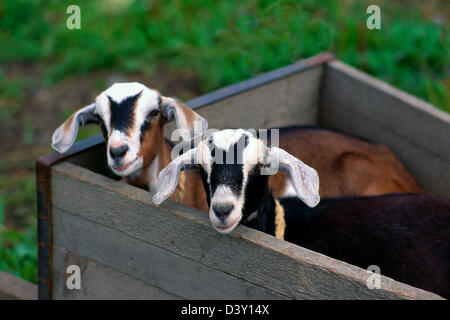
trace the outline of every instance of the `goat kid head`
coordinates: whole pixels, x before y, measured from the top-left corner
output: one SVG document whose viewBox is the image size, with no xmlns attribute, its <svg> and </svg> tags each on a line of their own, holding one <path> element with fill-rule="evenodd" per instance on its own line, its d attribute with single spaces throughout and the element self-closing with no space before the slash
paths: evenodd
<svg viewBox="0 0 450 320">
<path fill-rule="evenodd" d="M 180 170 L 199 169 L 203 180 L 210 210 L 208 215 L 213 226 L 219 233 L 229 233 L 238 225 L 241 220 L 243 221 L 259 208 L 268 190 L 268 174 L 275 174 L 278 169 L 285 170 L 290 174 L 290 178 L 299 198 L 309 206 L 313 207 L 317 205 L 320 199 L 319 194 L 319 179 L 316 171 L 285 151 L 277 147 L 268 147 L 259 139 L 255 137 L 248 131 L 241 129 L 228 129 L 212 133 L 208 138 L 203 140 L 194 148 L 174 159 L 160 173 L 158 177 L 158 191 L 153 198 L 154 204 L 159 204 L 169 197 L 178 185 Z"/>
<path fill-rule="evenodd" d="M 127 176 L 150 164 L 154 157 L 156 148 L 163 138 L 162 126 L 169 121 L 175 120 L 178 128 L 183 130 L 181 136 L 185 139 L 190 139 L 205 132 L 208 125 L 207 121 L 181 102 L 175 99 L 163 96 L 156 89 L 151 89 L 139 83 L 116 83 L 96 97 L 95 102 L 75 112 L 54 132 L 52 140 L 52 147 L 60 153 L 67 151 L 74 143 L 79 127 L 91 123 L 100 124 L 107 147 L 107 163 L 114 173 L 120 176 Z"/>
</svg>

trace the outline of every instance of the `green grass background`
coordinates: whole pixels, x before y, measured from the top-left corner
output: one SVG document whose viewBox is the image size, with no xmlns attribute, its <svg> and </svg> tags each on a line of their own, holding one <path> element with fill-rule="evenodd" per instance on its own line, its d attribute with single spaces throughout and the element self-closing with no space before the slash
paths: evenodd
<svg viewBox="0 0 450 320">
<path fill-rule="evenodd" d="M 183 1 L 105 0 L 87 1 L 35 0 L 2 0 L 0 7 L 0 117 L 14 117 L 18 108 L 26 108 L 24 90 L 33 85 L 26 76 L 10 79 L 6 71 L 11 64 L 31 65 L 39 71 L 46 86 L 53 86 L 70 77 L 87 75 L 98 70 L 117 70 L 127 73 L 139 72 L 150 75 L 160 66 L 182 73 L 196 74 L 203 93 L 288 64 L 323 51 L 331 51 L 340 59 L 393 85 L 430 102 L 440 109 L 450 113 L 449 46 L 449 10 L 444 1 L 345 1 L 308 0 L 300 1 L 233 1 L 187 0 Z M 0 269 L 10 272 L 32 281 L 36 281 L 36 228 L 34 179 L 19 174 L 13 179 L 0 178 Z M 367 30 L 366 25 L 366 9 L 370 3 L 381 6 L 382 30 Z M 66 7 L 75 3 L 81 7 L 81 30 L 69 31 L 66 27 Z M 24 119 L 22 142 L 33 144 L 33 119 Z M 8 228 L 1 223 L 8 213 L 21 220 L 20 228 Z M 0 173 L 9 166 L 0 160 Z"/>
</svg>

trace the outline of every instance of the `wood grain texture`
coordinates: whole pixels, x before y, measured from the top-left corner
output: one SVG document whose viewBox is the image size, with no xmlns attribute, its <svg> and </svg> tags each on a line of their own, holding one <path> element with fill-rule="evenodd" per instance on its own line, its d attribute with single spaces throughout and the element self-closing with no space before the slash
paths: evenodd
<svg viewBox="0 0 450 320">
<path fill-rule="evenodd" d="M 56 299 L 74 300 L 85 299 L 91 300 L 106 299 L 128 300 L 153 299 L 164 299 L 177 300 L 181 298 L 160 288 L 154 287 L 133 277 L 90 259 L 70 251 L 54 246 L 53 260 L 54 266 L 54 294 Z M 69 265 L 76 265 L 80 267 L 81 271 L 81 289 L 68 289 L 66 284 L 68 277 L 66 270 Z"/>
<path fill-rule="evenodd" d="M 0 271 L 0 300 L 36 300 L 38 297 L 38 286 L 35 284 L 15 276 L 2 271 Z"/>
<path fill-rule="evenodd" d="M 221 129 L 228 128 L 252 128 L 256 129 L 265 128 L 274 128 L 284 126 L 303 124 L 316 124 L 318 111 L 318 96 L 321 77 L 323 66 L 319 65 L 299 73 L 281 79 L 275 82 L 271 82 L 248 91 L 244 91 L 236 95 L 205 105 L 198 106 L 195 111 L 207 119 L 209 124 L 209 128 Z M 173 123 L 166 125 L 166 137 L 170 138 L 171 133 L 175 127 Z"/>
<path fill-rule="evenodd" d="M 298 299 L 438 299 L 436 295 L 397 282 L 382 276 L 382 290 L 370 290 L 365 286 L 369 274 L 364 270 L 275 238 L 269 235 L 241 226 L 228 235 L 222 235 L 213 230 L 206 214 L 169 201 L 157 208 L 151 202 L 151 193 L 123 184 L 66 162 L 52 168 L 53 204 L 58 212 L 54 217 L 55 245 L 94 260 L 94 256 L 103 264 L 128 274 L 133 270 L 128 254 L 139 260 L 134 266 L 141 272 L 139 279 L 143 281 L 156 281 L 157 277 L 164 277 L 152 284 L 184 297 L 210 298 L 203 290 L 204 286 L 214 288 L 210 293 L 225 292 L 235 298 L 260 298 L 258 287 L 274 296 Z M 254 288 L 254 291 L 238 291 L 241 287 L 229 289 L 231 283 L 237 283 Z M 192 281 L 179 269 L 178 264 L 187 266 Z M 177 292 L 176 285 L 165 288 L 172 283 L 181 283 L 184 293 Z M 155 272 L 150 273 L 150 267 L 158 260 L 162 265 L 152 267 Z M 213 286 L 211 279 L 221 280 Z"/>
<path fill-rule="evenodd" d="M 443 196 L 450 197 L 450 116 L 427 103 L 338 61 L 334 61 L 328 64 L 324 74 L 324 79 L 321 92 L 320 111 L 320 124 L 360 136 L 387 145 L 402 162 L 418 181 L 421 186 L 428 191 Z"/>
<path fill-rule="evenodd" d="M 101 263 L 106 266 L 110 266 L 128 276 L 160 289 L 188 299 L 230 299 L 237 297 L 244 299 L 266 299 L 283 298 L 267 289 L 261 288 L 245 281 L 195 262 L 189 259 L 167 251 L 164 247 L 158 247 L 112 228 L 76 216 L 55 207 L 55 222 L 58 226 L 55 230 L 55 246 L 61 247 Z M 97 297 L 109 298 L 111 293 L 104 291 L 100 292 L 95 286 L 89 285 L 90 292 L 95 291 Z M 161 296 L 153 292 L 151 296 L 144 297 L 150 299 L 155 297 L 166 298 L 167 294 Z M 103 279 L 110 277 L 111 281 L 115 281 L 113 275 L 103 275 Z M 90 282 L 85 277 L 84 282 Z"/>
</svg>

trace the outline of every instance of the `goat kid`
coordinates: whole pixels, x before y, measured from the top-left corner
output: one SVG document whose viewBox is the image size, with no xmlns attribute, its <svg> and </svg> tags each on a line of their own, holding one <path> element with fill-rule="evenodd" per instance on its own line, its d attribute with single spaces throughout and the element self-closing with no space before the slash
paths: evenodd
<svg viewBox="0 0 450 320">
<path fill-rule="evenodd" d="M 424 193 L 413 177 L 398 159 L 386 146 L 368 141 L 364 139 L 329 129 L 312 126 L 293 126 L 279 129 L 279 147 L 297 158 L 301 158 L 304 163 L 315 168 L 319 175 L 319 179 L 324 182 L 320 184 L 319 193 L 321 197 L 362 196 L 371 196 L 392 193 Z M 269 178 L 269 187 L 274 197 L 279 198 L 289 196 L 295 196 L 295 191 L 286 172 L 279 172 Z"/>
<path fill-rule="evenodd" d="M 214 228 L 220 233 L 230 233 L 240 222 L 246 225 L 318 252 L 363 268 L 373 265 L 379 266 L 382 274 L 403 282 L 450 298 L 450 279 L 450 200 L 427 195 L 394 194 L 372 197 L 325 199 L 315 208 L 319 201 L 319 181 L 316 171 L 283 150 L 275 147 L 268 147 L 248 132 L 241 130 L 222 130 L 212 134 L 210 138 L 201 142 L 198 146 L 172 161 L 158 176 L 158 191 L 153 198 L 154 203 L 159 204 L 171 194 L 177 185 L 180 170 L 198 168 L 202 176 L 210 208 L 209 217 Z M 262 171 L 278 162 L 280 169 L 287 171 L 297 196 L 275 200 L 269 189 L 267 172 Z M 225 159 L 234 159 L 232 163 L 214 161 L 219 153 Z"/>
<path fill-rule="evenodd" d="M 60 153 L 66 152 L 74 143 L 79 127 L 87 124 L 94 123 L 100 125 L 106 143 L 107 163 L 113 173 L 123 178 L 126 182 L 156 193 L 157 183 L 157 174 L 171 161 L 171 147 L 164 137 L 164 126 L 167 122 L 175 120 L 177 127 L 184 130 L 185 135 L 181 138 L 188 140 L 207 131 L 208 121 L 181 102 L 173 98 L 162 96 L 157 90 L 149 88 L 137 82 L 131 83 L 116 83 L 96 97 L 95 102 L 78 110 L 73 114 L 54 132 L 52 140 L 52 147 Z M 185 195 L 182 202 L 186 205 L 200 209 L 207 209 L 201 180 L 196 173 L 191 174 L 185 187 L 199 192 Z M 174 195 L 173 200 L 178 200 Z"/>
</svg>

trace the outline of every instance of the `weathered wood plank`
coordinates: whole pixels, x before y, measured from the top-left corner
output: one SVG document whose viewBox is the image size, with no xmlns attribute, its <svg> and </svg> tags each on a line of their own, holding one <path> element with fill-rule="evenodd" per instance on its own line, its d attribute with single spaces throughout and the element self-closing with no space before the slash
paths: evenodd
<svg viewBox="0 0 450 320">
<path fill-rule="evenodd" d="M 367 274 L 364 270 L 297 246 L 252 229 L 240 226 L 229 235 L 223 235 L 213 231 L 206 214 L 169 201 L 157 208 L 150 202 L 151 194 L 131 186 L 122 184 L 68 163 L 62 163 L 52 168 L 53 203 L 55 207 L 62 208 L 72 214 L 123 233 L 148 244 L 161 248 L 172 254 L 183 257 L 204 266 L 223 272 L 261 287 L 269 288 L 279 294 L 298 299 L 402 299 L 406 298 L 435 299 L 440 297 L 382 276 L 382 290 L 369 290 L 366 286 Z M 120 263 L 117 254 L 111 253 L 113 257 L 110 263 Z M 56 235 L 61 225 L 55 222 L 54 229 Z M 123 244 L 117 244 L 118 249 L 126 246 Z M 88 236 L 83 233 L 80 240 Z"/>
<path fill-rule="evenodd" d="M 256 129 L 277 127 L 304 124 L 313 124 L 317 123 L 318 106 L 318 94 L 323 66 L 317 66 L 300 73 L 278 80 L 253 89 L 207 105 L 198 107 L 196 111 L 208 120 L 209 128 L 221 129 L 228 128 L 252 128 Z M 176 126 L 172 123 L 166 126 L 166 136 L 170 138 L 170 134 Z"/>
<path fill-rule="evenodd" d="M 36 300 L 38 296 L 38 288 L 36 284 L 27 281 L 15 276 L 2 271 L 0 271 L 0 300 Z"/>
<path fill-rule="evenodd" d="M 124 233 L 98 223 L 74 215 L 54 207 L 54 221 L 55 225 L 54 238 L 54 245 L 76 253 L 111 267 L 133 278 L 138 279 L 145 283 L 162 289 L 184 298 L 191 299 L 279 299 L 284 298 L 280 295 L 273 293 L 268 289 L 256 286 L 246 281 L 208 267 L 167 251 L 162 247 L 158 247 L 142 241 Z M 86 284 L 87 288 L 92 288 L 101 298 L 110 298 L 112 293 L 96 287 L 92 284 Z M 107 281 L 108 275 L 95 280 L 94 282 Z M 89 282 L 94 277 L 85 277 L 83 282 Z M 65 287 L 65 281 L 58 282 Z M 116 281 L 113 277 L 108 281 Z M 57 264 L 53 270 L 57 271 Z"/>
<path fill-rule="evenodd" d="M 154 287 L 146 283 L 98 262 L 87 258 L 70 251 L 54 246 L 53 258 L 54 272 L 53 290 L 55 299 L 66 299 L 75 300 L 82 299 L 86 300 L 103 299 L 119 299 L 124 300 L 131 299 L 135 300 L 142 299 L 180 299 L 182 298 L 160 288 Z M 68 275 L 66 273 L 67 267 L 71 265 L 76 265 L 80 267 L 81 273 L 81 289 L 68 289 L 66 284 Z"/>
<path fill-rule="evenodd" d="M 328 64 L 324 74 L 320 105 L 320 124 L 334 128 L 373 140 L 386 145 L 392 150 L 412 173 L 424 189 L 437 194 L 449 197 L 450 193 L 450 123 L 450 115 L 440 111 L 431 105 L 342 63 L 337 60 Z"/>
</svg>

